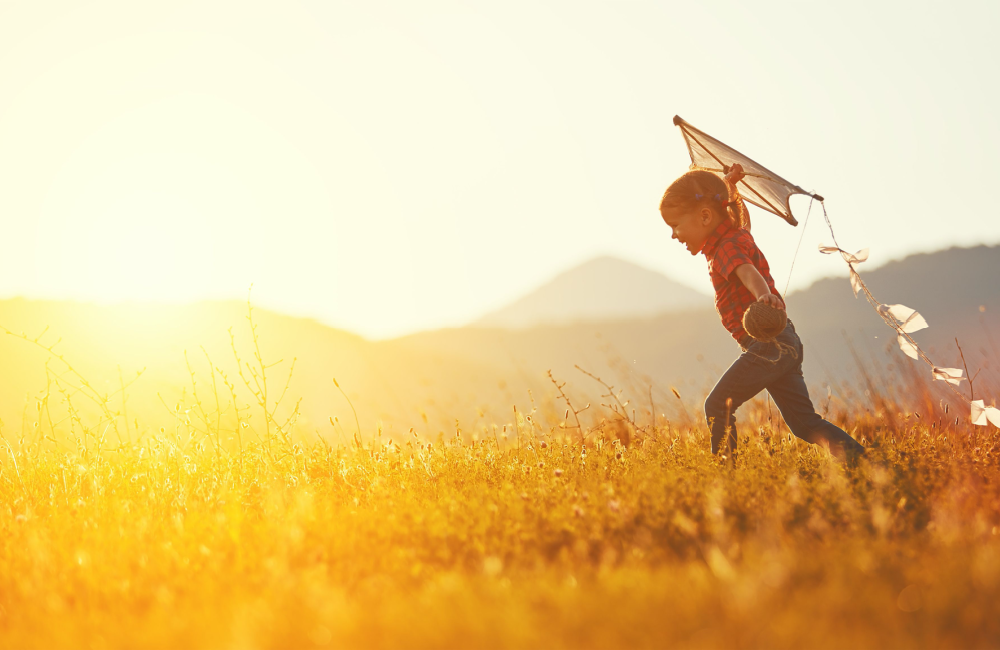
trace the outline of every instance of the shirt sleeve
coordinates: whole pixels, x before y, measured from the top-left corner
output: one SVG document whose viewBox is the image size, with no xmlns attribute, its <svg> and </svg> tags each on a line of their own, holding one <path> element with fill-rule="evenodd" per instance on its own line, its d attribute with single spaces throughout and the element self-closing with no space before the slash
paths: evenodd
<svg viewBox="0 0 1000 650">
<path fill-rule="evenodd" d="M 744 264 L 753 264 L 752 259 L 744 248 L 739 242 L 731 238 L 721 242 L 716 252 L 713 262 L 717 273 L 728 280 L 736 268 Z"/>
</svg>

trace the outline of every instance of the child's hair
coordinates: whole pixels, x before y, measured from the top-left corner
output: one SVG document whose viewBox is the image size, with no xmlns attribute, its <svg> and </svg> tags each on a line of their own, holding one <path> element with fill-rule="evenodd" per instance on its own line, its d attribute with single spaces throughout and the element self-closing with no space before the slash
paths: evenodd
<svg viewBox="0 0 1000 650">
<path fill-rule="evenodd" d="M 738 228 L 750 229 L 749 215 L 737 191 L 730 194 L 729 187 L 723 179 L 714 172 L 702 170 L 693 170 L 687 172 L 675 180 L 666 190 L 660 204 L 660 212 L 666 218 L 667 212 L 676 210 L 693 211 L 704 207 L 708 207 L 723 217 L 730 219 L 734 226 Z"/>
</svg>

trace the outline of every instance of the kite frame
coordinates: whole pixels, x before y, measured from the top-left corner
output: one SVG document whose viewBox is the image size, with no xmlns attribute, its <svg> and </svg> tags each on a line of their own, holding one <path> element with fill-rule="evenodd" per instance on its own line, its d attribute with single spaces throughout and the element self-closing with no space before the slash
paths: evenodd
<svg viewBox="0 0 1000 650">
<path fill-rule="evenodd" d="M 673 123 L 680 128 L 685 136 L 685 143 L 692 161 L 690 170 L 703 170 L 718 173 L 728 173 L 729 166 L 719 159 L 711 149 L 698 139 L 697 134 L 716 141 L 717 139 L 691 125 L 678 115 L 674 115 Z M 793 226 L 797 226 L 798 222 L 792 214 L 789 200 L 792 195 L 799 194 L 811 197 L 822 202 L 824 200 L 822 196 L 809 192 L 783 178 L 754 161 L 757 166 L 767 174 L 747 173 L 746 176 L 766 179 L 792 188 L 792 192 L 785 199 L 784 211 L 765 198 L 744 180 L 739 181 L 745 188 L 752 192 L 753 196 L 740 192 L 744 200 L 781 217 Z M 695 155 L 691 147 L 690 141 L 694 141 L 720 164 L 720 169 L 700 166 L 694 163 Z M 728 149 L 736 150 L 725 144 Z"/>
</svg>

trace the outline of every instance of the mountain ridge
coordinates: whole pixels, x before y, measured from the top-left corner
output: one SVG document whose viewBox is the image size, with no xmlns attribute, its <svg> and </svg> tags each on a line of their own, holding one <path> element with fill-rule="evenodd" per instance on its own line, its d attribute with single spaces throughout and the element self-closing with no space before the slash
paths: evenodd
<svg viewBox="0 0 1000 650">
<path fill-rule="evenodd" d="M 560 325 L 584 321 L 649 316 L 711 305 L 710 297 L 674 281 L 665 275 L 620 258 L 607 255 L 593 258 L 557 274 L 539 286 L 504 306 L 486 314 L 469 325 L 476 327 L 504 327 L 514 329 L 522 329 L 543 325 Z"/>
<path fill-rule="evenodd" d="M 568 394 L 596 403 L 602 388 L 576 370 L 577 364 L 634 394 L 641 411 L 650 396 L 665 413 L 679 404 L 668 388 L 677 387 L 687 403 L 698 402 L 739 352 L 711 305 L 663 314 L 517 329 L 465 327 L 431 330 L 383 341 L 372 341 L 314 320 L 253 308 L 264 360 L 285 362 L 269 371 L 283 384 L 292 359 L 298 357 L 288 394 L 303 398 L 300 425 L 334 439 L 353 430 L 353 406 L 364 430 L 406 431 L 411 425 L 430 433 L 453 430 L 457 419 L 466 430 L 510 422 L 512 405 L 523 411 L 527 402 L 546 403 L 552 390 L 547 371 L 567 383 Z M 119 385 L 118 366 L 127 378 L 146 367 L 127 408 L 159 409 L 168 420 L 172 415 L 157 401 L 160 395 L 171 407 L 191 393 L 190 361 L 200 390 L 210 386 L 211 365 L 240 382 L 228 332 L 230 327 L 243 360 L 253 360 L 245 302 L 211 300 L 189 305 L 108 305 L 18 298 L 0 301 L 0 325 L 32 337 L 51 326 L 42 343 L 64 339 L 56 349 L 95 385 L 110 393 Z M 876 297 L 887 303 L 902 303 L 920 311 L 931 325 L 913 336 L 940 366 L 961 367 L 955 337 L 961 342 L 979 396 L 997 397 L 991 386 L 1000 386 L 1000 365 L 995 342 L 1000 340 L 1000 287 L 992 280 L 1000 276 L 1000 247 L 977 246 L 916 255 L 861 273 Z M 929 371 L 899 353 L 894 334 L 863 298 L 855 298 L 847 278 L 827 278 L 789 295 L 788 311 L 805 345 L 805 376 L 810 386 L 825 385 L 853 405 L 870 406 L 863 392 L 850 387 L 861 363 L 873 372 Z M 1 336 L 0 347 L 6 370 L 0 374 L 0 427 L 16 427 L 26 409 L 46 388 L 45 351 L 15 337 Z M 331 382 L 335 378 L 348 394 L 350 405 Z M 240 408 L 253 401 L 252 396 L 240 395 Z"/>
</svg>

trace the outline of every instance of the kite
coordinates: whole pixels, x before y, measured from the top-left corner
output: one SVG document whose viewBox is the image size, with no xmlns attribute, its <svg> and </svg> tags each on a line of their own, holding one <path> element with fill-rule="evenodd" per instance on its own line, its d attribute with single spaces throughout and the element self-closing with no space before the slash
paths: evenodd
<svg viewBox="0 0 1000 650">
<path fill-rule="evenodd" d="M 974 400 L 974 393 L 967 399 L 954 388 L 965 381 L 962 369 L 937 367 L 910 335 L 929 326 L 927 322 L 916 310 L 900 304 L 883 304 L 874 297 L 857 272 L 856 265 L 866 261 L 869 255 L 867 248 L 852 254 L 845 250 L 837 242 L 822 196 L 805 190 L 790 182 L 736 150 L 693 126 L 678 116 L 674 116 L 673 123 L 680 128 L 692 162 L 689 169 L 726 174 L 736 162 L 741 165 L 746 175 L 739 183 L 740 195 L 744 200 L 780 217 L 794 227 L 799 224 L 792 213 L 789 198 L 794 195 L 804 195 L 811 198 L 803 230 L 803 235 L 814 200 L 819 202 L 833 242 L 832 246 L 819 246 L 819 252 L 826 254 L 840 253 L 849 268 L 851 286 L 856 297 L 862 293 L 884 322 L 896 331 L 898 344 L 902 352 L 911 358 L 922 360 L 930 366 L 933 378 L 942 382 L 962 399 L 970 403 L 970 414 L 973 425 L 984 426 L 989 422 L 1000 428 L 1000 409 L 985 406 L 983 400 Z"/>
<path fill-rule="evenodd" d="M 744 200 L 781 217 L 793 226 L 799 225 L 791 211 L 789 199 L 792 195 L 801 194 L 822 202 L 824 197 L 808 192 L 793 184 L 727 145 L 692 126 L 677 115 L 672 122 L 681 129 L 692 161 L 690 170 L 702 170 L 725 174 L 734 163 L 740 163 L 746 175 L 740 183 L 742 187 L 740 194 Z"/>
</svg>

